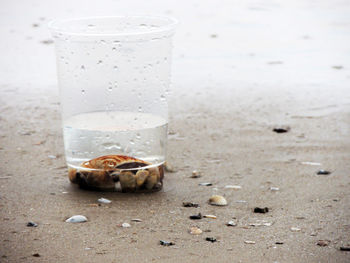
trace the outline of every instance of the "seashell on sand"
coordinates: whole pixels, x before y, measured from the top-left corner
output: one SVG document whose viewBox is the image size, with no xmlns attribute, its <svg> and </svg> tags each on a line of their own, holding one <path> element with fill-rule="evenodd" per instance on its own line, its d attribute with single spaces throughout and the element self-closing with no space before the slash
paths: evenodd
<svg viewBox="0 0 350 263">
<path fill-rule="evenodd" d="M 75 215 L 71 217 L 66 220 L 65 221 L 65 222 L 72 223 L 78 223 L 87 222 L 87 218 L 85 216 L 81 215 Z"/>
<path fill-rule="evenodd" d="M 209 204 L 219 206 L 225 206 L 227 205 L 227 201 L 226 200 L 223 196 L 218 195 L 214 195 L 212 196 L 211 196 L 209 200 Z"/>
</svg>

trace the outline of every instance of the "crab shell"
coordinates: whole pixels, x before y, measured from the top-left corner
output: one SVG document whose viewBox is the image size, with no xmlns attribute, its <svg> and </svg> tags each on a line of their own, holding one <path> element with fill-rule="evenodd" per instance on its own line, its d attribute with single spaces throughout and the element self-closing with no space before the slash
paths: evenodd
<svg viewBox="0 0 350 263">
<path fill-rule="evenodd" d="M 78 184 L 81 188 L 103 190 L 113 190 L 115 187 L 115 183 L 119 181 L 119 176 L 123 173 L 123 169 L 136 169 L 134 170 L 128 170 L 128 173 L 136 174 L 140 167 L 144 167 L 152 164 L 142 160 L 127 156 L 121 155 L 105 155 L 85 162 L 81 164 L 82 168 L 78 170 L 73 168 L 69 168 L 68 172 L 69 178 L 72 183 Z M 158 167 L 146 168 L 145 171 L 147 171 L 158 179 L 155 181 L 162 183 L 164 175 L 163 166 Z"/>
</svg>

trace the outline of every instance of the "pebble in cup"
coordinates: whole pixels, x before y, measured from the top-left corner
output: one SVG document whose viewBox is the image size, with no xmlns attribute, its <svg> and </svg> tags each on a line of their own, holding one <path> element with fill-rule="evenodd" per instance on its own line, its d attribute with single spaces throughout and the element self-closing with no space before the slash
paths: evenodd
<svg viewBox="0 0 350 263">
<path fill-rule="evenodd" d="M 119 190 L 124 192 L 155 191 L 162 189 L 164 172 L 163 166 L 166 156 L 168 113 L 167 96 L 170 82 L 171 44 L 176 22 L 172 18 L 152 16 L 121 16 L 119 17 L 106 17 L 71 19 L 51 22 L 49 26 L 55 41 L 57 61 L 58 80 L 60 91 L 64 139 L 65 154 L 68 167 L 69 179 L 83 188 L 102 190 Z"/>
</svg>

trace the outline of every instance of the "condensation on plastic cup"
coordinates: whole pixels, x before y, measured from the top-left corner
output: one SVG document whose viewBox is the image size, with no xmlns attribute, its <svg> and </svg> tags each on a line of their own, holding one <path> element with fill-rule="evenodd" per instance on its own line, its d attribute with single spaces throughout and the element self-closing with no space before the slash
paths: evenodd
<svg viewBox="0 0 350 263">
<path fill-rule="evenodd" d="M 167 100 L 169 92 L 172 39 L 177 21 L 173 18 L 158 16 L 116 16 L 114 17 L 97 17 L 57 20 L 49 23 L 49 28 L 55 40 L 58 81 L 60 92 L 65 153 L 70 180 L 82 187 L 105 190 L 140 191 L 150 191 L 161 190 L 163 183 L 163 164 L 166 158 L 166 147 L 168 120 L 168 105 Z"/>
</svg>

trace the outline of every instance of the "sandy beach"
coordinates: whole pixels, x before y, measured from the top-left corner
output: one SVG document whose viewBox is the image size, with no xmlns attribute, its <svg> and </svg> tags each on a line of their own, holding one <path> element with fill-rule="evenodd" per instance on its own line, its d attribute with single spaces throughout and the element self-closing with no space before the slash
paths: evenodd
<svg viewBox="0 0 350 263">
<path fill-rule="evenodd" d="M 0 30 L 3 38 L 0 42 L 0 184 L 0 262 L 175 262 L 180 260 L 186 262 L 350 262 L 350 252 L 340 250 L 350 247 L 350 70 L 349 4 L 341 1 L 305 1 L 277 4 L 271 1 L 229 2 L 191 1 L 181 8 L 174 2 L 151 1 L 147 3 L 103 1 L 99 4 L 79 1 L 73 4 L 30 0 L 21 4 L 26 12 L 17 10 L 18 1 L 1 2 Z M 85 191 L 69 183 L 65 164 L 58 92 L 56 80 L 54 47 L 45 24 L 53 18 L 110 14 L 115 13 L 157 13 L 177 17 L 180 21 L 174 44 L 172 94 L 169 103 L 168 163 L 174 167 L 175 172 L 165 174 L 164 190 L 151 194 L 131 194 Z M 208 199 L 215 194 L 224 196 L 229 204 L 221 207 L 208 204 Z M 89 221 L 79 224 L 65 223 L 71 215 L 85 215 Z M 217 216 L 192 221 L 189 216 L 199 214 Z M 291 127 L 287 133 L 275 133 L 272 129 L 284 126 Z M 203 231 L 199 236 L 188 232 L 195 225 Z M 268 213 L 254 213 L 254 207 L 269 208 Z M 110 204 L 98 204 L 97 199 L 102 197 L 111 200 Z M 201 172 L 201 178 L 190 178 L 194 169 Z M 197 203 L 200 207 L 183 207 L 183 202 Z M 173 246 L 161 246 L 160 240 L 172 242 Z M 27 227 L 29 221 L 37 223 L 38 227 Z M 316 174 L 320 170 L 326 170 L 331 174 Z M 122 228 L 121 223 L 129 223 L 132 227 Z M 216 242 L 206 241 L 208 237 L 214 238 Z M 236 226 L 225 225 L 232 220 Z M 199 183 L 212 183 L 205 187 Z"/>
</svg>

